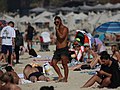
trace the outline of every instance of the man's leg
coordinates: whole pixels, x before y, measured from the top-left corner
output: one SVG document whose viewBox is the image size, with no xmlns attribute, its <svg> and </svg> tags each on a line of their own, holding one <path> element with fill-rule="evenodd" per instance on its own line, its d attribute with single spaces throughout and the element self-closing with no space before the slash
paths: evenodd
<svg viewBox="0 0 120 90">
<path fill-rule="evenodd" d="M 106 87 L 111 83 L 110 77 L 108 77 L 103 80 L 101 85 L 100 86 L 101 88 Z"/>
<path fill-rule="evenodd" d="M 58 61 L 54 59 L 52 61 L 52 65 L 54 69 L 58 75 L 59 76 L 58 80 L 63 78 L 62 73 L 61 75 L 60 69 L 57 64 Z"/>
<path fill-rule="evenodd" d="M 8 64 L 12 65 L 13 59 L 11 59 L 11 56 L 13 51 L 12 50 L 12 46 L 8 46 Z"/>
<path fill-rule="evenodd" d="M 62 56 L 61 60 L 62 58 L 62 63 L 64 70 L 64 77 L 65 75 L 64 80 L 66 82 L 67 82 L 68 76 L 69 71 L 67 63 L 68 63 L 69 59 L 67 56 Z"/>
<path fill-rule="evenodd" d="M 101 83 L 100 82 L 103 80 L 101 78 L 96 75 L 95 75 L 89 79 L 85 84 L 84 86 L 83 84 L 83 88 L 92 86 L 95 82 Z"/>
<path fill-rule="evenodd" d="M 15 49 L 16 59 L 16 63 L 19 63 L 19 51 L 20 47 L 18 46 L 16 46 Z"/>
</svg>

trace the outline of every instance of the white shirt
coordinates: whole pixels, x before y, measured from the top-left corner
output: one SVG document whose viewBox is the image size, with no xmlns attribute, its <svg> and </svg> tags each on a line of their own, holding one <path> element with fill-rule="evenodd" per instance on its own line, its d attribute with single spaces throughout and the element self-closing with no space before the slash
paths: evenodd
<svg viewBox="0 0 120 90">
<path fill-rule="evenodd" d="M 15 38 L 15 32 L 14 28 L 11 27 L 11 26 L 7 26 L 3 28 L 1 32 L 0 36 L 2 39 L 2 45 L 12 45 L 12 38 Z"/>
<path fill-rule="evenodd" d="M 50 36 L 49 32 L 42 32 L 41 35 L 43 39 L 43 42 L 46 43 L 51 42 Z"/>
</svg>

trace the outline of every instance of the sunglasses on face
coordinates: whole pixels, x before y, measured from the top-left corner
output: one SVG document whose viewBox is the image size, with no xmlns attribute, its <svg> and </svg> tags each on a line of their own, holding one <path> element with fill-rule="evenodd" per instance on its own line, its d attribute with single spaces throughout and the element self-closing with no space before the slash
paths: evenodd
<svg viewBox="0 0 120 90">
<path fill-rule="evenodd" d="M 58 24 L 59 22 L 60 21 L 55 21 L 54 24 Z"/>
<path fill-rule="evenodd" d="M 84 46 L 85 48 L 90 46 Z"/>
</svg>

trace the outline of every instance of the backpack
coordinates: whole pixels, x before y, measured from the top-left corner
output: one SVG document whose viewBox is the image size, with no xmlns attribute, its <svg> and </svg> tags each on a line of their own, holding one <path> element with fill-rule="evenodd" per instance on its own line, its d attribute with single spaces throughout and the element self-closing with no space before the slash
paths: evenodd
<svg viewBox="0 0 120 90">
<path fill-rule="evenodd" d="M 29 51 L 29 55 L 32 55 L 33 57 L 37 57 L 37 54 L 34 49 L 30 49 Z"/>
</svg>

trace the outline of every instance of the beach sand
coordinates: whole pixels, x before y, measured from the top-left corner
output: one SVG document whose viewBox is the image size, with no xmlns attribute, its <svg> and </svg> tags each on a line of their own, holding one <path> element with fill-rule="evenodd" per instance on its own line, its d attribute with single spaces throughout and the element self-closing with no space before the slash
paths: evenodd
<svg viewBox="0 0 120 90">
<path fill-rule="evenodd" d="M 30 83 L 22 84 L 18 85 L 20 86 L 22 90 L 40 90 L 40 87 L 45 86 L 53 86 L 55 90 L 99 90 L 101 89 L 97 88 L 98 84 L 96 82 L 92 87 L 88 88 L 79 88 L 91 77 L 93 76 L 91 75 L 90 75 L 86 72 L 88 71 L 83 70 L 85 71 L 81 70 L 83 71 L 74 71 L 70 70 L 69 73 L 68 82 L 66 83 L 62 82 L 56 83 L 55 81 L 45 82 L 43 82 Z M 37 64 L 42 65 L 44 64 L 46 59 L 50 59 L 51 60 L 53 54 L 53 50 L 55 50 L 55 46 L 54 45 L 50 46 L 50 52 L 38 52 L 39 50 L 39 45 L 37 45 L 36 44 L 35 49 L 37 53 L 37 54 L 41 56 L 41 58 L 30 58 L 29 54 L 28 53 L 24 53 L 26 54 L 20 56 L 20 62 L 23 64 L 17 64 L 13 67 L 15 71 L 19 74 L 22 74 L 23 72 L 23 68 L 24 68 L 26 64 L 31 63 L 39 63 Z M 55 73 L 52 75 L 48 77 L 53 78 L 57 77 L 57 75 L 53 69 L 51 70 Z M 108 90 L 110 89 L 104 88 L 101 90 Z M 120 90 L 120 86 L 119 88 L 113 90 Z M 63 69 L 61 69 L 62 74 L 63 73 Z"/>
</svg>

